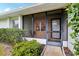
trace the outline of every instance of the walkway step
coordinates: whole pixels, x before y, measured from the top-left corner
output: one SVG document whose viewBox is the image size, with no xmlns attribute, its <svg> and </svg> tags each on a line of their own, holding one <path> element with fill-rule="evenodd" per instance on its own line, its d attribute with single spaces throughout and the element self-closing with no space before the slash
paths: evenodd
<svg viewBox="0 0 79 59">
<path fill-rule="evenodd" d="M 47 45 L 44 53 L 43 56 L 63 56 L 63 54 L 61 48 L 62 47 L 55 46 Z"/>
<path fill-rule="evenodd" d="M 52 42 L 50 41 L 46 44 L 56 46 L 61 46 L 61 42 Z"/>
</svg>

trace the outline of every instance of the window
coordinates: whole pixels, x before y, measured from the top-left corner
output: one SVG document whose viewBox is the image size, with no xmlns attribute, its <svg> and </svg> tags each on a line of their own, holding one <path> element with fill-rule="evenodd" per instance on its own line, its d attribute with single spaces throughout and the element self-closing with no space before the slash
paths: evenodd
<svg viewBox="0 0 79 59">
<path fill-rule="evenodd" d="M 37 24 L 36 29 L 36 31 L 40 31 L 40 28 Z"/>
<path fill-rule="evenodd" d="M 12 20 L 13 24 L 13 28 L 19 28 L 19 25 L 18 20 Z"/>
<path fill-rule="evenodd" d="M 34 17 L 35 21 L 34 19 L 35 29 L 37 31 L 45 31 L 46 29 L 45 30 L 46 26 L 46 23 L 45 14 L 35 14 Z"/>
<path fill-rule="evenodd" d="M 10 28 L 19 28 L 19 21 L 17 16 L 15 17 L 10 17 Z"/>
<path fill-rule="evenodd" d="M 41 18 L 40 17 L 37 21 L 36 19 L 36 31 L 45 31 L 45 20 Z"/>
<path fill-rule="evenodd" d="M 39 19 L 38 24 L 36 24 L 36 31 L 45 31 L 45 24 L 43 23 L 46 21 L 42 22 L 44 21 L 41 21 L 45 19 Z"/>
<path fill-rule="evenodd" d="M 52 21 L 52 31 L 60 31 L 60 20 L 55 20 L 57 19 L 53 20 Z"/>
<path fill-rule="evenodd" d="M 42 24 L 41 31 L 45 31 L 45 26 L 43 25 Z"/>
<path fill-rule="evenodd" d="M 11 28 L 19 28 L 19 21 L 17 20 L 10 20 L 10 24 Z"/>
</svg>

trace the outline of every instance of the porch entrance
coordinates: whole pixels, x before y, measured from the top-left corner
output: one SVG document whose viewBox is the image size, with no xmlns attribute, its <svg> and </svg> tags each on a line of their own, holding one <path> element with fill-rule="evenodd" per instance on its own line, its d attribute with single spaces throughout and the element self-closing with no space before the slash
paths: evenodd
<svg viewBox="0 0 79 59">
<path fill-rule="evenodd" d="M 58 18 L 52 18 L 51 21 L 51 38 L 49 38 L 49 41 L 60 41 L 61 37 L 61 31 L 60 26 L 61 28 L 60 23 L 60 19 Z"/>
<path fill-rule="evenodd" d="M 60 27 L 61 23 L 60 20 L 61 22 L 61 15 L 60 17 L 61 13 L 48 13 L 47 16 L 46 15 L 45 13 L 36 13 L 38 14 L 34 14 L 34 37 L 39 38 L 47 38 L 47 33 L 48 35 L 48 41 L 58 41 L 58 43 L 61 39 L 61 25 Z M 48 31 L 49 32 L 46 32 L 46 26 L 48 26 L 48 29 L 47 27 Z M 46 18 L 47 17 L 48 17 L 47 21 L 48 20 L 46 24 Z M 53 14 L 53 15 L 52 16 L 52 14 Z M 48 25 L 47 24 L 48 22 Z"/>
<path fill-rule="evenodd" d="M 46 12 L 37 13 L 30 15 L 24 15 L 23 18 L 23 29 L 26 30 L 28 31 L 26 32 L 28 32 L 26 36 L 28 37 L 41 38 L 47 39 L 47 41 L 51 42 L 49 41 L 54 42 L 52 41 L 56 42 L 60 42 L 62 38 L 62 40 L 67 40 L 67 20 L 65 20 L 65 17 L 66 19 L 65 14 L 63 9 L 59 9 L 59 10 L 50 11 Z"/>
<path fill-rule="evenodd" d="M 61 40 L 61 26 L 62 28 L 61 24 L 62 18 L 61 19 L 62 11 L 60 10 L 56 11 L 50 12 L 47 13 L 48 19 L 48 41 L 60 42 Z"/>
</svg>

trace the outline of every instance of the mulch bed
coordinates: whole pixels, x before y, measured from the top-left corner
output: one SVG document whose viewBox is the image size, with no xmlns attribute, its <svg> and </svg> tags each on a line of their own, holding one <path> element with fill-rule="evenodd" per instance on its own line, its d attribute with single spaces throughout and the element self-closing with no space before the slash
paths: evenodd
<svg viewBox="0 0 79 59">
<path fill-rule="evenodd" d="M 64 47 L 64 51 L 66 56 L 74 56 L 74 54 L 72 53 L 68 47 Z"/>
<path fill-rule="evenodd" d="M 4 55 L 2 56 L 11 56 L 12 45 L 11 47 L 11 45 L 6 43 L 1 43 L 0 41 L 0 44 L 2 44 L 4 48 Z"/>
</svg>

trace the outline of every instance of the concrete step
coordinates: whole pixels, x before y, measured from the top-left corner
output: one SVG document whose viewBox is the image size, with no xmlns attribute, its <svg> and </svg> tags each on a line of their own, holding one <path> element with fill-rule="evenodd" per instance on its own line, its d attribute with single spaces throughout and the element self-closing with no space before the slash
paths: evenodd
<svg viewBox="0 0 79 59">
<path fill-rule="evenodd" d="M 57 46 L 61 46 L 62 45 L 61 42 L 53 42 L 49 41 L 48 40 L 47 45 Z"/>
</svg>

